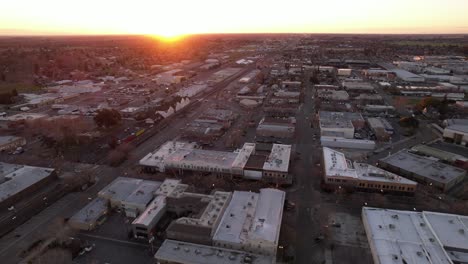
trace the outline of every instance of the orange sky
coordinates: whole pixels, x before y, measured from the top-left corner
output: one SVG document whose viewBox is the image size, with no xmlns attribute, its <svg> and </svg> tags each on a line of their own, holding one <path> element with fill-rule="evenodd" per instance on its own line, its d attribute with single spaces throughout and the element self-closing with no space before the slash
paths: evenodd
<svg viewBox="0 0 468 264">
<path fill-rule="evenodd" d="M 0 11 L 0 35 L 85 34 L 150 34 L 168 36 L 196 33 L 315 33 L 468 33 L 468 0 L 389 0 L 385 1 L 373 0 L 281 0 L 238 0 L 234 1 L 212 0 L 134 0 L 130 1 L 114 0 L 83 0 L 77 1 L 55 0 L 15 0 L 2 3 Z"/>
</svg>

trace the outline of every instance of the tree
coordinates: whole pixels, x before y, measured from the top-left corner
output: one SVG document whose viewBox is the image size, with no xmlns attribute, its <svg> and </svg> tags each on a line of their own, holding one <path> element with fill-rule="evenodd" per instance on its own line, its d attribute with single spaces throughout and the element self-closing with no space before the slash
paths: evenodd
<svg viewBox="0 0 468 264">
<path fill-rule="evenodd" d="M 112 127 L 119 124 L 122 118 L 120 113 L 117 110 L 113 109 L 106 109 L 108 108 L 104 109 L 98 110 L 97 114 L 94 118 L 95 124 L 99 127 L 106 127 L 104 128 Z"/>
<path fill-rule="evenodd" d="M 406 128 L 412 128 L 414 129 L 419 127 L 419 122 L 415 117 L 411 116 L 409 117 L 402 117 L 399 121 L 400 126 Z"/>
</svg>

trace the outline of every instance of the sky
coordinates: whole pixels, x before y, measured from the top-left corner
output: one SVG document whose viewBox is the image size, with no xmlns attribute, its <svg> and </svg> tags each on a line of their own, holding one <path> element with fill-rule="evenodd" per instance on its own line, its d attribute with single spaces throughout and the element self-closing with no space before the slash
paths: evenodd
<svg viewBox="0 0 468 264">
<path fill-rule="evenodd" d="M 419 33 L 423 34 L 440 33 L 468 33 L 468 0 L 295 0 L 163 0 L 80 0 L 76 1 L 58 0 L 4 0 L 0 7 L 0 35 L 15 35 L 122 34 L 146 34 L 166 36 L 175 36 L 185 34 L 208 33 L 393 33 Z"/>
</svg>

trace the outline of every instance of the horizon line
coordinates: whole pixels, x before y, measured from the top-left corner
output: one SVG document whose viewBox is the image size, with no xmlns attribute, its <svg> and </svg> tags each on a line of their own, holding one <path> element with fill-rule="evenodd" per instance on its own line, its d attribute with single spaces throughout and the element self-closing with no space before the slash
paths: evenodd
<svg viewBox="0 0 468 264">
<path fill-rule="evenodd" d="M 215 32 L 211 33 L 196 33 L 180 34 L 180 36 L 186 37 L 195 36 L 218 35 L 407 35 L 421 36 L 436 35 L 446 36 L 449 35 L 461 35 L 468 36 L 468 32 L 462 33 L 384 33 L 358 32 L 338 33 L 336 32 L 332 33 L 320 32 L 322 33 L 314 32 Z M 0 37 L 82 37 L 105 36 L 161 36 L 157 34 L 131 33 L 94 33 L 84 34 L 78 33 L 36 34 L 1 34 L 0 32 Z"/>
</svg>

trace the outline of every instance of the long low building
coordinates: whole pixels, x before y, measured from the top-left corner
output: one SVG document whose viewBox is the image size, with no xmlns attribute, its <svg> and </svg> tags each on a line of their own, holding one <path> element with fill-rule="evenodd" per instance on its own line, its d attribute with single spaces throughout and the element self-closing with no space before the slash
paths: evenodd
<svg viewBox="0 0 468 264">
<path fill-rule="evenodd" d="M 436 161 L 436 160 L 410 153 L 408 150 L 404 149 L 390 156 L 379 160 L 379 165 L 383 168 L 398 174 L 417 181 L 423 183 L 431 185 L 445 192 L 446 192 L 461 182 L 462 182 L 466 174 L 466 171 L 462 169 Z"/>
<path fill-rule="evenodd" d="M 247 252 L 216 247 L 171 240 L 165 240 L 154 256 L 158 264 L 222 264 L 271 264 L 276 263 L 275 257 L 252 254 Z"/>
<path fill-rule="evenodd" d="M 466 216 L 433 212 L 419 212 L 363 207 L 362 212 L 362 218 L 373 258 L 375 264 L 393 264 L 397 263 L 414 264 L 437 264 L 468 263 L 468 217 Z"/>
<path fill-rule="evenodd" d="M 337 148 L 354 149 L 367 150 L 371 150 L 375 149 L 376 143 L 375 145 L 375 141 L 370 140 L 352 139 L 340 137 L 339 137 L 320 136 L 321 145 L 324 147 L 332 147 Z"/>
<path fill-rule="evenodd" d="M 256 130 L 256 134 L 260 136 L 266 137 L 283 138 L 292 138 L 295 133 L 295 119 L 290 118 L 286 119 L 274 118 L 269 117 L 265 117 L 260 121 L 258 126 Z"/>
<path fill-rule="evenodd" d="M 51 168 L 47 168 L 13 164 L 0 162 L 0 206 L 9 206 L 13 204 L 29 193 L 44 186 L 55 178 L 56 178 L 56 174 L 55 170 Z"/>
<path fill-rule="evenodd" d="M 262 177 L 257 177 L 253 178 L 246 174 L 247 168 L 245 167 L 251 156 L 255 155 L 256 143 L 245 143 L 243 147 L 233 152 L 206 150 L 197 148 L 193 145 L 185 143 L 172 141 L 166 143 L 160 148 L 153 153 L 149 154 L 139 161 L 146 171 L 165 171 L 170 170 L 182 175 L 185 171 L 198 172 L 204 172 L 230 176 L 261 180 L 281 184 L 290 184 L 292 180 L 289 170 L 289 166 L 291 155 L 291 145 L 274 144 L 260 171 Z"/>
<path fill-rule="evenodd" d="M 371 191 L 395 193 L 412 194 L 416 191 L 417 183 L 395 174 L 365 163 L 359 163 L 348 160 L 344 154 L 338 151 L 324 147 L 323 150 L 324 177 L 324 183 L 328 186 L 336 188 L 345 188 L 366 191 Z"/>
</svg>

